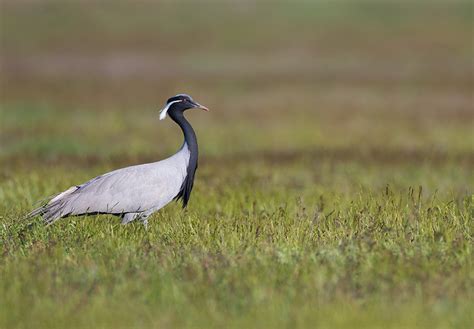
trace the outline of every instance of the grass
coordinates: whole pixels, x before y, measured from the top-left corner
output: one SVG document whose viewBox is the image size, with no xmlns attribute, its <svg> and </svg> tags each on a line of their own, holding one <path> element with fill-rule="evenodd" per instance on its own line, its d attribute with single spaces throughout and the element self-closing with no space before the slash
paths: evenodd
<svg viewBox="0 0 474 329">
<path fill-rule="evenodd" d="M 195 193 L 192 208 L 185 212 L 174 205 L 156 215 L 148 232 L 139 224 L 123 227 L 113 218 L 97 217 L 67 220 L 46 229 L 38 220 L 26 224 L 18 221 L 18 213 L 5 210 L 1 237 L 4 242 L 2 266 L 2 318 L 7 328 L 35 323 L 45 327 L 82 327 L 92 323 L 98 326 L 140 327 L 145 326 L 239 326 L 246 325 L 272 327 L 320 325 L 324 327 L 346 326 L 377 327 L 387 322 L 392 327 L 467 327 L 472 320 L 472 234 L 473 198 L 451 201 L 423 197 L 422 190 L 411 190 L 398 194 L 388 187 L 376 193 L 365 191 L 349 196 L 327 192 L 311 198 L 314 189 L 306 188 L 304 193 L 275 187 L 276 179 L 263 178 L 254 173 L 228 184 L 201 184 Z M 16 190 L 28 190 L 27 186 L 19 185 Z M 39 179 L 24 179 L 26 185 Z M 306 198 L 293 198 L 306 193 Z"/>
<path fill-rule="evenodd" d="M 472 98 L 472 4 L 467 2 L 399 4 L 395 2 L 278 3 L 237 4 L 142 3 L 134 6 L 124 1 L 114 7 L 102 2 L 29 2 L 3 1 L 1 14 L 2 68 L 0 110 L 0 328 L 143 328 L 207 327 L 302 328 L 469 328 L 474 321 L 473 231 L 474 227 L 474 114 Z M 163 158 L 178 149 L 182 135 L 170 121 L 158 122 L 157 111 L 166 96 L 185 91 L 213 110 L 210 114 L 188 113 L 200 141 L 200 163 L 189 207 L 184 211 L 174 202 L 151 217 L 148 231 L 139 223 L 123 226 L 112 216 L 68 218 L 46 228 L 39 218 L 23 219 L 36 201 L 112 169 Z"/>
<path fill-rule="evenodd" d="M 175 205 L 156 215 L 148 232 L 139 224 L 123 227 L 113 218 L 96 217 L 67 220 L 46 229 L 37 219 L 29 223 L 18 221 L 18 212 L 5 209 L 1 237 L 4 242 L 2 266 L 2 317 L 6 327 L 16 327 L 19 323 L 36 323 L 46 327 L 81 327 L 93 323 L 99 327 L 113 324 L 122 327 L 159 326 L 236 326 L 246 325 L 276 327 L 291 325 L 352 326 L 376 327 L 388 322 L 393 327 L 467 327 L 472 320 L 469 310 L 472 306 L 472 238 L 474 207 L 473 198 L 455 199 L 423 196 L 421 188 L 398 193 L 388 187 L 379 191 L 361 191 L 356 194 L 331 193 L 329 188 L 292 187 L 282 186 L 281 170 L 274 171 L 274 177 L 263 177 L 254 168 L 237 179 L 213 182 L 211 172 L 200 176 L 209 183 L 199 185 L 193 199 L 193 207 L 184 212 Z M 13 198 L 39 183 L 31 176 L 4 190 L 3 199 Z"/>
</svg>

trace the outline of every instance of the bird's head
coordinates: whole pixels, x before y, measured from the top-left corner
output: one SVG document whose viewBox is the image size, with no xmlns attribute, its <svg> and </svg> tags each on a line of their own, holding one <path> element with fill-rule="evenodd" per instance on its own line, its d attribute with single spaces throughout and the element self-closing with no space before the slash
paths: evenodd
<svg viewBox="0 0 474 329">
<path fill-rule="evenodd" d="M 209 111 L 208 108 L 194 101 L 190 95 L 184 94 L 178 94 L 168 99 L 164 107 L 160 112 L 160 121 L 166 118 L 167 113 L 173 113 L 179 112 L 181 113 L 189 109 L 201 109 L 205 111 Z"/>
</svg>

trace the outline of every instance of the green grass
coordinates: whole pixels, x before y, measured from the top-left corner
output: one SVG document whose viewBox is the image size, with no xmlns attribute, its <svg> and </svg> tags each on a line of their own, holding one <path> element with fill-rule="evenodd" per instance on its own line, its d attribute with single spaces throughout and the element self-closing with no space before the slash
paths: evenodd
<svg viewBox="0 0 474 329">
<path fill-rule="evenodd" d="M 4 180 L 0 189 L 2 224 L 0 235 L 2 243 L 0 316 L 5 327 L 28 327 L 33 323 L 42 327 L 86 327 L 92 323 L 99 327 L 175 327 L 240 326 L 267 327 L 306 326 L 335 327 L 404 327 L 467 328 L 472 321 L 473 294 L 472 247 L 474 200 L 469 194 L 472 183 L 472 172 L 447 164 L 441 166 L 372 164 L 367 166 L 352 160 L 322 159 L 290 160 L 279 165 L 264 159 L 237 160 L 206 159 L 200 168 L 191 204 L 187 211 L 182 211 L 177 204 L 169 206 L 151 218 L 149 231 L 145 231 L 140 223 L 122 227 L 116 218 L 104 216 L 66 219 L 51 227 L 44 227 L 39 219 L 24 222 L 20 219 L 33 201 L 106 170 L 110 165 L 74 170 L 58 165 L 26 172 L 17 168 L 11 177 Z M 428 192 L 419 187 L 410 188 L 412 182 L 424 182 Z M 392 181 L 396 186 L 383 186 Z"/>
<path fill-rule="evenodd" d="M 472 98 L 472 4 L 468 2 L 321 2 L 258 4 L 155 3 L 57 2 L 31 2 L 3 1 L 1 15 L 2 66 L 0 104 L 0 328 L 224 328 L 469 328 L 474 322 L 473 220 L 474 216 L 474 114 Z M 211 113 L 188 113 L 200 142 L 200 161 L 192 197 L 186 211 L 174 202 L 151 217 L 148 231 L 139 223 L 122 226 L 117 218 L 106 216 L 64 219 L 46 228 L 39 218 L 24 220 L 36 201 L 113 169 L 164 158 L 180 147 L 181 133 L 169 120 L 159 121 L 157 112 L 168 95 L 186 91 L 211 109 Z"/>
<path fill-rule="evenodd" d="M 388 323 L 390 328 L 411 327 L 466 328 L 472 321 L 473 280 L 472 269 L 472 239 L 474 204 L 473 198 L 425 197 L 419 189 L 397 192 L 388 188 L 345 195 L 322 187 L 284 188 L 277 177 L 263 177 L 250 168 L 248 173 L 230 181 L 212 179 L 212 174 L 205 169 L 188 212 L 172 206 L 154 216 L 148 232 L 139 223 L 122 227 L 115 218 L 99 217 L 65 220 L 52 227 L 44 227 L 38 219 L 28 223 L 18 220 L 19 212 L 10 208 L 3 209 L 1 238 L 4 243 L 1 267 L 1 316 L 5 327 L 21 327 L 34 323 L 46 327 L 83 327 L 93 323 L 99 327 L 183 326 L 188 327 L 253 325 L 267 327 L 306 326 L 319 323 L 322 327 L 376 327 Z M 3 190 L 2 199 L 17 198 L 32 185 L 37 186 L 39 178 L 28 175 Z"/>
</svg>

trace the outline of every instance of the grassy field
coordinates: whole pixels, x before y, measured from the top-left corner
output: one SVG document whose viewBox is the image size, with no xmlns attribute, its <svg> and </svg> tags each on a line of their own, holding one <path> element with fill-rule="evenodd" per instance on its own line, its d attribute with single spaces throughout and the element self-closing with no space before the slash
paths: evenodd
<svg viewBox="0 0 474 329">
<path fill-rule="evenodd" d="M 0 328 L 249 328 L 470 328 L 474 322 L 474 270 L 473 265 L 474 201 L 474 79 L 473 10 L 471 2 L 264 2 L 212 3 L 196 2 L 2 1 L 0 9 L 1 64 L 0 140 Z M 161 159 L 175 152 L 181 143 L 181 132 L 170 120 L 159 121 L 157 112 L 167 97 L 185 91 L 213 111 L 188 113 L 198 135 L 201 156 L 193 193 L 186 211 L 174 202 L 150 218 L 148 231 L 138 222 L 123 227 L 115 217 L 99 216 L 66 219 L 46 228 L 39 218 L 23 219 L 36 201 L 114 168 Z"/>
</svg>

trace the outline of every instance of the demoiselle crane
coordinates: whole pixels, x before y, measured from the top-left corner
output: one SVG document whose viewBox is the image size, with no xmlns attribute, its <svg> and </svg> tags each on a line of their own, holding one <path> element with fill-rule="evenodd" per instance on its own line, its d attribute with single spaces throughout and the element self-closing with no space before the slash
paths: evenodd
<svg viewBox="0 0 474 329">
<path fill-rule="evenodd" d="M 194 178 L 198 163 L 198 145 L 194 130 L 184 116 L 184 111 L 190 109 L 200 109 L 208 111 L 206 107 L 194 101 L 189 95 L 179 94 L 168 99 L 164 107 L 160 112 L 160 120 L 165 119 L 167 115 L 181 127 L 184 137 L 184 143 L 177 153 L 168 158 L 158 162 L 132 166 L 116 170 L 96 177 L 80 185 L 76 185 L 50 198 L 47 203 L 31 212 L 28 217 L 40 215 L 48 225 L 53 223 L 60 218 L 92 214 L 112 214 L 122 218 L 122 224 L 127 224 L 139 218 L 146 227 L 149 216 L 172 201 L 181 199 L 184 209 L 187 205 L 192 191 Z"/>
</svg>

